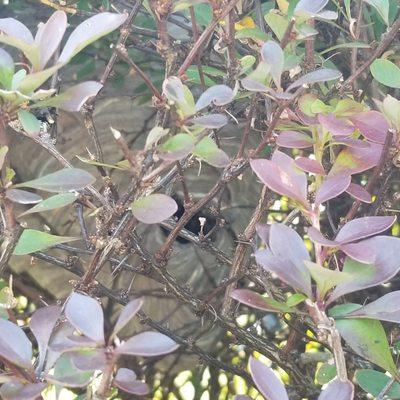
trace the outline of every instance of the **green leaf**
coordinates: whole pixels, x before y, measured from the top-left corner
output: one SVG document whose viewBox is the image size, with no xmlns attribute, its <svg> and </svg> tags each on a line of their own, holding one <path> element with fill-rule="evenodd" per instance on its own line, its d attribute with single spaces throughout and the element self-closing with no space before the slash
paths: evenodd
<svg viewBox="0 0 400 400">
<path fill-rule="evenodd" d="M 196 21 L 199 25 L 206 26 L 208 26 L 211 22 L 213 17 L 211 5 L 208 3 L 204 3 L 202 4 L 198 4 L 194 6 L 195 15 Z"/>
<path fill-rule="evenodd" d="M 39 47 L 34 44 L 29 44 L 15 37 L 4 34 L 0 34 L 0 42 L 16 48 L 22 51 L 29 61 L 31 62 L 34 69 L 38 69 L 40 66 L 40 62 L 39 60 L 40 56 Z"/>
<path fill-rule="evenodd" d="M 228 155 L 217 146 L 213 139 L 206 137 L 199 142 L 195 147 L 193 154 L 199 158 L 203 160 L 209 164 L 218 168 L 222 168 L 229 164 L 229 159 Z"/>
<path fill-rule="evenodd" d="M 375 397 L 379 394 L 389 381 L 390 377 L 384 373 L 369 369 L 360 369 L 356 371 L 354 378 L 357 384 L 365 391 Z M 400 399 L 400 383 L 395 382 L 387 393 L 387 398 L 394 400 Z"/>
<path fill-rule="evenodd" d="M 163 144 L 158 147 L 160 157 L 165 160 L 172 161 L 180 160 L 190 154 L 194 148 L 194 142 L 192 137 L 188 134 L 180 133 L 170 138 Z"/>
<path fill-rule="evenodd" d="M 265 16 L 265 20 L 268 25 L 280 41 L 281 41 L 283 37 L 289 23 L 286 18 L 285 18 L 276 12 L 276 10 L 272 10 L 267 14 Z"/>
<path fill-rule="evenodd" d="M 325 49 L 319 52 L 320 55 L 323 55 L 334 50 L 340 49 L 344 49 L 363 48 L 370 48 L 371 46 L 365 43 L 359 42 L 349 42 L 345 43 L 342 43 Z"/>
<path fill-rule="evenodd" d="M 28 134 L 33 135 L 35 136 L 39 134 L 41 129 L 41 124 L 39 120 L 31 113 L 25 110 L 19 110 L 18 113 L 18 118 L 24 129 Z"/>
<path fill-rule="evenodd" d="M 99 166 L 112 169 L 125 170 L 130 168 L 129 162 L 127 168 L 124 168 L 120 165 L 116 165 L 104 163 L 93 160 L 77 155 L 75 157 L 79 159 L 82 162 L 89 165 Z"/>
<path fill-rule="evenodd" d="M 315 378 L 320 385 L 322 385 L 326 384 L 335 378 L 337 374 L 337 370 L 335 364 L 331 364 L 327 362 L 326 362 L 319 367 L 316 373 L 316 374 Z"/>
<path fill-rule="evenodd" d="M 0 291 L 0 306 L 1 308 L 10 309 L 16 307 L 17 303 L 17 301 L 13 294 L 13 292 L 11 288 L 7 286 L 3 287 Z"/>
<path fill-rule="evenodd" d="M 0 171 L 3 168 L 4 162 L 9 149 L 7 146 L 3 146 L 1 147 L 0 148 Z"/>
<path fill-rule="evenodd" d="M 0 49 L 0 84 L 6 89 L 11 89 L 12 78 L 14 74 L 14 69 L 15 71 L 13 59 L 11 57 L 6 51 L 1 48 Z"/>
<path fill-rule="evenodd" d="M 57 70 L 61 68 L 64 64 L 59 63 L 44 70 L 29 74 L 24 77 L 15 88 L 25 94 L 30 94 L 38 88 L 50 78 Z"/>
<path fill-rule="evenodd" d="M 381 58 L 374 61 L 370 67 L 371 72 L 374 78 L 380 83 L 389 87 L 396 88 L 400 88 L 400 68 L 398 67 L 392 62 L 386 59 Z"/>
<path fill-rule="evenodd" d="M 365 2 L 369 4 L 376 9 L 376 10 L 385 22 L 387 26 L 388 24 L 389 26 L 389 0 L 364 0 Z"/>
<path fill-rule="evenodd" d="M 54 246 L 58 244 L 79 240 L 79 238 L 58 236 L 53 235 L 43 232 L 31 229 L 25 229 L 20 237 L 16 246 L 13 253 L 15 255 L 24 255 L 47 249 Z"/>
<path fill-rule="evenodd" d="M 68 192 L 66 193 L 61 193 L 50 197 L 42 201 L 23 213 L 18 216 L 20 217 L 29 214 L 33 213 L 46 211 L 56 209 L 58 209 L 73 203 L 77 197 L 76 193 Z"/>
<path fill-rule="evenodd" d="M 361 305 L 353 303 L 347 303 L 343 304 L 337 305 L 329 309 L 329 316 L 335 318 L 339 318 L 346 317 L 346 315 L 362 307 L 361 306 Z"/>
<path fill-rule="evenodd" d="M 251 39 L 255 41 L 256 42 L 264 42 L 270 39 L 270 38 L 266 33 L 262 31 L 258 28 L 243 28 L 245 29 L 238 30 L 235 34 L 235 38 L 238 39 Z"/>
<path fill-rule="evenodd" d="M 356 353 L 389 372 L 393 375 L 397 375 L 397 369 L 392 357 L 384 328 L 379 321 L 370 319 L 352 319 L 340 319 L 336 320 L 336 325 L 341 335 L 346 342 Z"/>
<path fill-rule="evenodd" d="M 66 168 L 44 176 L 40 178 L 14 185 L 14 187 L 27 187 L 52 192 L 63 192 L 73 190 L 81 190 L 93 183 L 97 179 L 91 175 L 91 174 L 84 170 L 76 168 Z"/>
<path fill-rule="evenodd" d="M 290 307 L 294 307 L 301 303 L 302 302 L 307 299 L 307 296 L 301 293 L 295 293 L 288 298 L 286 302 L 286 305 Z"/>
</svg>

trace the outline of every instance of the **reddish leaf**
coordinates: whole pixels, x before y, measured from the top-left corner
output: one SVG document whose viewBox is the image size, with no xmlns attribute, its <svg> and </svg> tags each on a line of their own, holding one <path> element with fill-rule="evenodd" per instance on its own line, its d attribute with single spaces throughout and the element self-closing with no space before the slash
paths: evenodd
<svg viewBox="0 0 400 400">
<path fill-rule="evenodd" d="M 164 355 L 173 352 L 180 346 L 167 336 L 157 332 L 148 331 L 140 333 L 132 337 L 125 342 L 120 346 L 116 350 L 118 354 L 122 354 L 146 357 Z"/>
<path fill-rule="evenodd" d="M 355 128 L 349 121 L 335 117 L 335 115 L 331 113 L 325 115 L 320 113 L 318 116 L 318 120 L 322 126 L 334 136 L 348 136 L 354 132 Z"/>
<path fill-rule="evenodd" d="M 70 353 L 70 358 L 72 363 L 78 370 L 82 371 L 86 371 L 103 370 L 107 365 L 108 360 L 106 350 L 103 348 L 99 349 L 94 349 L 86 350 L 74 351 Z"/>
<path fill-rule="evenodd" d="M 307 148 L 313 146 L 313 141 L 311 137 L 303 133 L 298 132 L 294 131 L 282 131 L 278 136 L 276 140 L 277 145 L 282 147 L 291 148 Z"/>
<path fill-rule="evenodd" d="M 37 383 L 33 383 L 23 384 L 18 381 L 11 381 L 13 382 L 8 382 L 2 385 L 0 389 L 0 395 L 1 399 L 6 400 L 33 400 L 37 399 L 40 394 L 47 386 L 47 384 L 41 382 Z"/>
<path fill-rule="evenodd" d="M 178 209 L 177 204 L 174 199 L 169 196 L 162 194 L 151 194 L 151 195 L 135 201 L 131 205 L 133 214 L 138 220 L 144 223 L 148 224 L 152 224 L 159 223 L 167 219 L 173 215 Z"/>
<path fill-rule="evenodd" d="M 383 144 L 385 141 L 389 125 L 385 117 L 380 112 L 376 111 L 366 111 L 368 112 L 359 113 L 354 115 L 350 117 L 350 119 L 363 136 L 370 141 Z"/>
<path fill-rule="evenodd" d="M 184 102 L 185 98 L 184 91 L 184 87 L 181 80 L 177 77 L 173 76 L 169 76 L 163 83 L 163 93 L 167 98 L 169 100 L 173 102 Z"/>
<path fill-rule="evenodd" d="M 289 400 L 287 393 L 284 386 L 280 380 L 276 376 L 274 372 L 268 367 L 259 361 L 252 357 L 250 357 L 249 364 L 250 373 L 257 388 L 265 398 L 267 400 Z"/>
<path fill-rule="evenodd" d="M 251 290 L 247 289 L 237 289 L 232 292 L 231 297 L 238 301 L 251 307 L 259 309 L 264 311 L 268 311 L 281 313 L 292 312 L 293 310 L 284 303 L 281 303 L 271 298 L 266 298 L 255 292 Z"/>
<path fill-rule="evenodd" d="M 354 396 L 354 385 L 349 380 L 345 381 L 342 381 L 337 378 L 332 380 L 322 392 L 318 398 L 318 400 L 353 400 Z"/>
<path fill-rule="evenodd" d="M 38 203 L 42 201 L 42 197 L 34 193 L 28 191 L 17 189 L 13 189 L 11 188 L 6 190 L 6 197 L 13 202 L 21 204 L 34 204 Z"/>
<path fill-rule="evenodd" d="M 340 243 L 336 241 L 327 239 L 322 235 L 320 231 L 313 227 L 308 227 L 307 232 L 311 240 L 324 246 L 329 247 L 336 247 L 340 245 Z"/>
<path fill-rule="evenodd" d="M 324 82 L 332 80 L 338 79 L 343 75 L 339 71 L 332 69 L 321 68 L 321 69 L 316 70 L 306 74 L 298 79 L 290 85 L 286 90 L 289 91 L 298 87 L 315 83 Z"/>
<path fill-rule="evenodd" d="M 315 174 L 320 175 L 326 175 L 325 171 L 323 167 L 318 161 L 305 157 L 298 157 L 295 161 L 295 165 L 299 168 L 306 172 Z"/>
<path fill-rule="evenodd" d="M 143 300 L 142 298 L 138 298 L 130 301 L 122 310 L 115 325 L 113 330 L 112 337 L 118 334 L 129 322 L 136 314 L 139 311 L 143 304 Z"/>
<path fill-rule="evenodd" d="M 329 200 L 338 196 L 345 191 L 349 186 L 351 182 L 351 175 L 328 175 L 328 177 L 324 180 L 319 188 L 318 188 L 315 199 L 315 205 L 317 206 Z"/>
<path fill-rule="evenodd" d="M 69 298 L 65 307 L 65 315 L 74 327 L 87 337 L 97 343 L 102 344 L 104 343 L 104 318 L 102 309 L 98 301 L 86 295 L 75 292 Z"/>
<path fill-rule="evenodd" d="M 200 125 L 208 129 L 219 129 L 226 125 L 228 123 L 228 119 L 225 115 L 221 114 L 207 114 L 209 115 L 205 115 L 198 117 L 193 118 L 188 121 L 196 125 Z"/>
<path fill-rule="evenodd" d="M 120 368 L 117 373 L 113 381 L 113 384 L 120 389 L 126 392 L 139 396 L 143 396 L 149 393 L 149 387 L 145 383 L 140 381 L 136 379 L 136 375 L 133 371 L 126 368 Z"/>
<path fill-rule="evenodd" d="M 351 196 L 357 200 L 367 203 L 371 203 L 372 202 L 372 198 L 370 194 L 365 188 L 360 185 L 353 183 L 351 183 L 347 189 L 346 192 L 351 195 Z"/>
</svg>

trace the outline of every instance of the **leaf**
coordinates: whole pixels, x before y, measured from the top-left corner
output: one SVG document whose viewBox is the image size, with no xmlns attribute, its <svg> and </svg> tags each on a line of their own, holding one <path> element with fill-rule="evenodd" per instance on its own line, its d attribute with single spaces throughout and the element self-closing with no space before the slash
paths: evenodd
<svg viewBox="0 0 400 400">
<path fill-rule="evenodd" d="M 291 91 L 291 90 L 304 85 L 311 85 L 309 84 L 324 82 L 341 78 L 342 74 L 338 70 L 322 68 L 311 72 L 301 77 L 291 84 L 285 91 Z"/>
<path fill-rule="evenodd" d="M 289 313 L 294 311 L 293 309 L 284 303 L 279 302 L 271 298 L 264 297 L 257 293 L 251 290 L 247 289 L 237 289 L 232 292 L 231 297 L 236 300 L 251 307 L 259 309 L 264 311 L 268 311 L 282 313 Z"/>
<path fill-rule="evenodd" d="M 327 362 L 323 364 L 317 369 L 315 380 L 320 384 L 323 385 L 329 382 L 335 378 L 337 374 L 337 370 L 335 364 L 334 364 Z"/>
<path fill-rule="evenodd" d="M 318 400 L 354 400 L 354 386 L 350 380 L 342 381 L 337 378 L 332 380 L 322 392 L 318 398 Z"/>
<path fill-rule="evenodd" d="M 276 376 L 274 372 L 267 366 L 251 356 L 249 360 L 249 367 L 251 375 L 255 384 L 257 388 L 265 398 L 267 400 L 289 400 L 287 393 L 284 386 L 280 380 Z"/>
<path fill-rule="evenodd" d="M 46 23 L 39 28 L 37 34 L 35 38 L 35 44 L 39 47 L 40 55 L 40 69 L 44 69 L 47 63 L 50 59 L 60 44 L 65 32 L 67 25 L 67 17 L 64 11 L 55 11 L 50 17 Z"/>
<path fill-rule="evenodd" d="M 231 102 L 234 98 L 235 94 L 231 88 L 225 85 L 216 85 L 207 89 L 200 97 L 197 101 L 195 106 L 197 111 L 198 111 L 206 107 L 212 103 L 217 106 L 222 106 L 227 104 Z"/>
<path fill-rule="evenodd" d="M 185 98 L 184 90 L 184 86 L 179 78 L 174 76 L 171 76 L 164 80 L 163 85 L 163 93 L 167 98 L 170 101 L 179 103 L 184 102 Z"/>
<path fill-rule="evenodd" d="M 371 73 L 376 80 L 380 83 L 386 86 L 394 88 L 400 88 L 400 68 L 392 62 L 386 59 L 381 58 L 374 61 L 370 67 Z"/>
<path fill-rule="evenodd" d="M 369 393 L 374 397 L 378 396 L 384 388 L 388 383 L 391 378 L 387 375 L 381 372 L 369 369 L 358 369 L 355 374 L 354 379 L 359 386 L 365 391 Z M 388 398 L 393 400 L 400 399 L 400 384 L 395 381 L 389 390 L 388 390 L 386 394 Z"/>
<path fill-rule="evenodd" d="M 164 143 L 157 147 L 159 154 L 160 158 L 169 161 L 176 161 L 181 159 L 187 156 L 193 151 L 194 147 L 194 141 L 191 135 L 187 134 L 179 133 L 170 138 Z"/>
<path fill-rule="evenodd" d="M 357 218 L 350 221 L 345 224 L 340 230 L 336 237 L 336 241 L 342 244 L 357 241 L 383 232 L 387 230 L 394 224 L 396 220 L 396 216 L 373 216 L 367 217 Z"/>
<path fill-rule="evenodd" d="M 343 269 L 343 272 L 354 274 L 354 280 L 351 282 L 347 282 L 337 285 L 329 299 L 330 302 L 345 294 L 378 285 L 387 281 L 397 274 L 400 268 L 400 262 L 398 258 L 400 251 L 400 238 L 381 236 L 377 236 L 362 241 L 352 246 L 358 246 L 359 252 L 373 254 L 373 264 L 367 264 L 353 260 L 350 257 L 346 258 Z"/>
<path fill-rule="evenodd" d="M 136 314 L 139 311 L 143 304 L 143 300 L 142 298 L 138 298 L 130 301 L 122 310 L 115 325 L 112 333 L 111 338 L 118 334 L 129 322 Z"/>
<path fill-rule="evenodd" d="M 13 88 L 16 89 L 25 94 L 31 94 L 50 78 L 55 72 L 63 66 L 63 64 L 58 63 L 46 69 L 35 72 L 30 73 L 27 75 L 21 76 L 21 80 L 17 82 L 13 83 Z"/>
<path fill-rule="evenodd" d="M 397 375 L 397 370 L 392 358 L 385 332 L 380 322 L 376 320 L 364 319 L 337 319 L 335 322 L 340 334 L 346 342 L 356 353 L 377 365 L 388 371 L 393 375 Z"/>
<path fill-rule="evenodd" d="M 31 368 L 32 350 L 32 345 L 31 343 L 21 328 L 10 321 L 0 318 L 0 356 L 12 363 L 20 367 L 29 369 Z"/>
<path fill-rule="evenodd" d="M 13 189 L 11 188 L 6 190 L 6 197 L 13 202 L 21 204 L 34 204 L 39 202 L 43 199 L 38 195 L 36 194 L 28 191 L 17 189 Z"/>
<path fill-rule="evenodd" d="M 75 168 L 66 168 L 31 181 L 23 182 L 13 186 L 16 187 L 27 187 L 52 192 L 61 192 L 73 190 L 81 190 L 90 185 L 96 180 L 91 174 L 84 170 Z"/>
<path fill-rule="evenodd" d="M 271 225 L 269 239 L 269 249 L 265 250 L 260 250 L 255 253 L 256 262 L 267 270 L 276 273 L 281 280 L 305 294 L 310 298 L 312 297 L 311 283 L 311 279 L 309 271 L 304 265 L 304 261 L 309 261 L 310 257 L 302 239 L 297 232 L 283 224 L 276 223 Z"/>
<path fill-rule="evenodd" d="M 294 131 L 282 131 L 278 136 L 275 143 L 279 146 L 289 148 L 307 148 L 313 146 L 313 139 L 309 136 L 303 133 L 298 132 Z"/>
<path fill-rule="evenodd" d="M 205 161 L 209 164 L 218 168 L 222 168 L 227 166 L 229 164 L 230 160 L 227 154 L 223 150 L 219 149 L 215 142 L 209 137 L 205 137 L 196 145 L 192 153 L 197 157 Z"/>
<path fill-rule="evenodd" d="M 389 25 L 389 0 L 363 0 L 370 5 L 375 8 L 378 13 L 382 18 L 386 24 L 387 25 Z"/>
<path fill-rule="evenodd" d="M 326 179 L 324 179 L 321 185 L 318 189 L 316 193 L 315 200 L 315 205 L 317 206 L 329 200 L 338 196 L 345 191 L 349 186 L 351 182 L 351 175 L 328 175 Z"/>
<path fill-rule="evenodd" d="M 104 12 L 105 13 L 100 13 L 93 16 L 84 21 L 76 27 L 69 37 L 59 57 L 58 62 L 62 63 L 66 63 L 84 48 L 93 42 L 121 26 L 125 21 L 127 17 L 127 14 L 119 14 Z"/>
<path fill-rule="evenodd" d="M 327 114 L 318 114 L 318 121 L 323 127 L 325 129 L 333 135 L 338 136 L 348 136 L 354 132 L 355 126 L 346 120 L 337 118 L 333 113 L 329 113 Z"/>
<path fill-rule="evenodd" d="M 354 183 L 350 183 L 349 187 L 345 191 L 357 200 L 367 203 L 371 203 L 372 201 L 372 197 L 370 193 L 363 187 L 360 185 Z"/>
<path fill-rule="evenodd" d="M 14 63 L 12 58 L 4 49 L 0 48 L 0 85 L 7 89 L 11 89 L 11 84 L 12 78 L 14 74 L 15 69 L 14 67 Z"/>
<path fill-rule="evenodd" d="M 64 92 L 54 98 L 55 103 L 54 105 L 64 110 L 74 112 L 80 111 L 81 108 L 86 101 L 91 97 L 96 96 L 101 89 L 102 89 L 103 85 L 98 82 L 94 81 L 86 81 L 73 86 L 69 88 Z"/>
<path fill-rule="evenodd" d="M 69 298 L 65 307 L 65 314 L 71 324 L 78 330 L 88 338 L 100 344 L 104 344 L 104 320 L 103 311 L 98 301 L 89 296 L 74 292 Z"/>
<path fill-rule="evenodd" d="M 299 168 L 306 172 L 324 176 L 326 174 L 322 165 L 318 161 L 305 157 L 298 157 L 295 161 L 295 165 Z"/>
<path fill-rule="evenodd" d="M 53 247 L 58 244 L 79 240 L 79 238 L 71 237 L 57 236 L 36 230 L 30 229 L 25 229 L 22 233 L 14 250 L 13 255 L 25 255 L 44 250 Z"/>
<path fill-rule="evenodd" d="M 113 381 L 113 385 L 126 392 L 139 396 L 143 396 L 149 393 L 149 387 L 145 383 L 140 381 L 136 379 L 136 374 L 132 370 L 125 368 L 119 368 L 115 377 Z"/>
<path fill-rule="evenodd" d="M 108 362 L 107 355 L 107 350 L 103 348 L 97 349 L 79 349 L 81 350 L 71 352 L 71 359 L 72 363 L 78 370 L 83 371 L 104 370 L 106 367 Z"/>
<path fill-rule="evenodd" d="M 167 219 L 177 212 L 178 208 L 177 204 L 173 198 L 164 194 L 152 194 L 142 198 L 134 201 L 131 205 L 132 211 L 134 216 L 141 222 L 148 224 L 152 224 L 159 223 Z"/>
<path fill-rule="evenodd" d="M 167 135 L 169 131 L 169 129 L 164 129 L 164 128 L 160 126 L 156 126 L 151 129 L 146 139 L 145 148 L 146 150 L 150 149 L 152 145 L 157 143 L 160 139 Z"/>
<path fill-rule="evenodd" d="M 163 355 L 168 354 L 176 350 L 180 346 L 167 336 L 157 332 L 147 331 L 149 332 L 142 332 L 132 337 L 125 342 L 116 349 L 116 352 L 119 354 L 139 356 L 146 357 Z"/>
<path fill-rule="evenodd" d="M 288 297 L 288 298 L 286 302 L 286 305 L 290 307 L 294 307 L 302 302 L 307 299 L 307 296 L 304 295 L 300 293 L 295 293 Z"/>
<path fill-rule="evenodd" d="M 0 171 L 3 168 L 5 159 L 6 159 L 7 154 L 9 149 L 8 146 L 1 146 L 0 149 Z"/>
<path fill-rule="evenodd" d="M 61 208 L 73 203 L 77 198 L 77 194 L 72 192 L 68 192 L 66 193 L 61 193 L 50 197 L 42 201 L 33 207 L 23 213 L 19 215 L 19 217 L 27 215 L 32 213 L 41 212 L 57 209 Z"/>
<path fill-rule="evenodd" d="M 39 120 L 31 113 L 25 110 L 20 109 L 18 112 L 18 118 L 24 130 L 29 134 L 33 136 L 37 136 L 40 133 L 41 129 L 41 124 Z"/>
<path fill-rule="evenodd" d="M 225 115 L 221 114 L 209 114 L 190 119 L 189 122 L 190 122 L 196 125 L 200 125 L 207 129 L 219 129 L 226 125 L 228 123 L 228 119 Z"/>
<path fill-rule="evenodd" d="M 387 95 L 383 101 L 381 105 L 381 110 L 384 114 L 387 119 L 395 130 L 400 131 L 400 101 L 389 95 Z"/>
<path fill-rule="evenodd" d="M 362 307 L 346 315 L 350 317 L 359 317 L 376 319 L 389 322 L 400 323 L 400 291 L 393 291 Z"/>
<path fill-rule="evenodd" d="M 295 12 L 298 11 L 306 12 L 312 14 L 316 14 L 320 11 L 328 4 L 329 0 L 299 0 L 295 8 Z"/>
<path fill-rule="evenodd" d="M 37 364 L 37 371 L 41 373 L 45 360 L 48 346 L 51 335 L 59 317 L 61 316 L 62 310 L 60 306 L 46 306 L 48 307 L 43 307 L 35 311 L 30 320 L 29 326 L 37 341 L 39 352 L 39 358 Z"/>
<path fill-rule="evenodd" d="M 0 391 L 0 395 L 1 399 L 6 400 L 33 400 L 37 399 L 40 394 L 47 386 L 47 384 L 43 382 L 22 384 L 21 382 L 15 380 L 10 382 L 7 382 L 1 386 Z"/>
<path fill-rule="evenodd" d="M 270 74 L 277 88 L 281 88 L 281 75 L 283 71 L 284 67 L 284 54 L 282 49 L 279 44 L 273 41 L 269 40 L 262 46 L 261 51 L 261 56 L 264 62 L 266 62 L 270 67 Z"/>
<path fill-rule="evenodd" d="M 350 119 L 363 136 L 368 140 L 374 142 L 384 144 L 389 129 L 389 125 L 386 119 L 383 114 L 377 111 L 373 110 L 353 115 Z"/>
</svg>

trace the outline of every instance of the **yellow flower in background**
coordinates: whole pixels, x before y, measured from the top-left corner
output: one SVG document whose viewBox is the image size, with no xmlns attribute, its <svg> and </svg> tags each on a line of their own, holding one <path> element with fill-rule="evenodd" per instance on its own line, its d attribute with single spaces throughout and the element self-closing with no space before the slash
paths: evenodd
<svg viewBox="0 0 400 400">
<path fill-rule="evenodd" d="M 247 16 L 240 20 L 239 22 L 235 23 L 235 30 L 237 31 L 245 29 L 251 29 L 256 27 L 256 26 L 253 19 L 251 17 Z"/>
<path fill-rule="evenodd" d="M 281 12 L 285 14 L 287 13 L 289 4 L 287 0 L 277 0 L 277 4 Z"/>
</svg>

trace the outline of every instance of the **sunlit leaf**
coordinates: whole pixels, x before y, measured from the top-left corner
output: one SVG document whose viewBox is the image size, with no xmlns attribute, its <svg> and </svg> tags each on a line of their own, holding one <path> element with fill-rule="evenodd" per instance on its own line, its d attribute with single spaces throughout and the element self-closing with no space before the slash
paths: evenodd
<svg viewBox="0 0 400 400">
<path fill-rule="evenodd" d="M 389 125 L 384 115 L 377 111 L 373 110 L 353 115 L 350 119 L 363 136 L 368 140 L 374 142 L 384 144 L 389 126 Z"/>
<path fill-rule="evenodd" d="M 318 114 L 318 120 L 323 127 L 333 135 L 338 136 L 347 136 L 353 133 L 356 127 L 348 121 L 343 119 L 336 118 L 334 114 L 329 113 L 327 114 Z"/>
<path fill-rule="evenodd" d="M 66 63 L 73 57 L 88 45 L 116 29 L 123 24 L 127 17 L 127 14 L 119 14 L 104 12 L 106 13 L 100 13 L 93 16 L 84 21 L 76 27 L 69 37 L 60 55 L 58 62 Z"/>
<path fill-rule="evenodd" d="M 170 217 L 175 214 L 178 209 L 177 204 L 173 198 L 164 194 L 151 194 L 151 195 L 144 197 L 133 202 L 131 206 L 133 214 L 139 221 L 148 224 L 152 224 L 159 223 Z"/>
<path fill-rule="evenodd" d="M 91 174 L 84 170 L 75 168 L 66 168 L 44 176 L 37 179 L 17 184 L 13 187 L 27 187 L 52 192 L 61 192 L 73 190 L 81 190 L 95 182 L 95 178 Z"/>
<path fill-rule="evenodd" d="M 14 250 L 13 255 L 24 255 L 47 249 L 53 247 L 58 244 L 79 240 L 79 238 L 73 237 L 56 236 L 47 233 L 36 230 L 30 229 L 25 229 L 22 233 Z"/>
<path fill-rule="evenodd" d="M 88 338 L 100 344 L 104 343 L 104 320 L 103 311 L 98 301 L 89 296 L 74 292 L 69 298 L 65 307 L 65 315 L 73 326 Z"/>
<path fill-rule="evenodd" d="M 250 357 L 249 362 L 249 367 L 251 375 L 255 384 L 257 388 L 265 398 L 267 400 L 289 400 L 287 393 L 284 386 L 271 369 L 253 357 Z"/>
<path fill-rule="evenodd" d="M 158 332 L 149 331 L 140 333 L 132 337 L 122 344 L 121 346 L 117 347 L 117 353 L 121 354 L 148 357 L 153 356 L 157 356 L 167 354 L 173 352 L 180 346 L 167 336 Z"/>
</svg>

